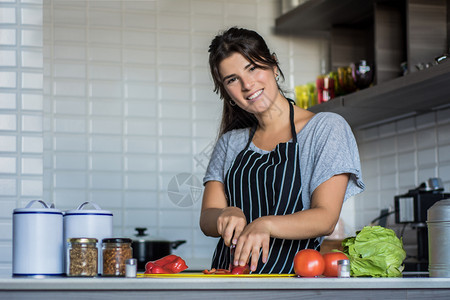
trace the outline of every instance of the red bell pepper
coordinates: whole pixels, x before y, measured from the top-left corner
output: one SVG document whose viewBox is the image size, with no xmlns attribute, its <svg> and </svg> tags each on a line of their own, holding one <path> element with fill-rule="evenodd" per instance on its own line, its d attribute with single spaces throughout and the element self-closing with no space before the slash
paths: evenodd
<svg viewBox="0 0 450 300">
<path fill-rule="evenodd" d="M 188 267 L 183 259 L 175 255 L 169 255 L 155 261 L 151 261 L 146 263 L 145 268 L 145 274 L 173 274 L 178 273 L 188 268 Z"/>
</svg>

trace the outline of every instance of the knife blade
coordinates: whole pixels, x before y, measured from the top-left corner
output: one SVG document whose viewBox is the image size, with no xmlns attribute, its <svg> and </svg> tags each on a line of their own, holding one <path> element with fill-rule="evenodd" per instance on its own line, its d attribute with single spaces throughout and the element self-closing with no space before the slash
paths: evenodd
<svg viewBox="0 0 450 300">
<path fill-rule="evenodd" d="M 235 246 L 236 248 L 235 244 L 231 244 L 229 252 L 230 254 L 230 258 L 229 269 L 231 272 L 234 265 L 234 258 Z"/>
</svg>

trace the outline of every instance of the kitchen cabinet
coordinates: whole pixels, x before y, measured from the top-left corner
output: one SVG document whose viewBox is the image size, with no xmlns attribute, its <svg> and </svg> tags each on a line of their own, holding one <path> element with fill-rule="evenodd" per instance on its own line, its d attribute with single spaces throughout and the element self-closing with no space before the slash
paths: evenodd
<svg viewBox="0 0 450 300">
<path fill-rule="evenodd" d="M 343 116 L 353 128 L 362 128 L 439 109 L 450 106 L 450 64 L 448 60 L 420 70 L 426 63 L 434 62 L 434 58 L 448 52 L 449 32 L 448 10 L 450 0 L 327 0 L 309 0 L 276 19 L 276 32 L 281 35 L 286 33 L 302 35 L 314 35 L 328 38 L 330 45 L 330 65 L 332 70 L 365 58 L 375 66 L 374 83 L 371 87 L 342 96 L 337 97 L 328 102 L 313 106 L 308 109 L 313 112 L 330 111 L 335 112 Z M 401 75 L 401 63 L 407 66 L 407 75 Z"/>
</svg>

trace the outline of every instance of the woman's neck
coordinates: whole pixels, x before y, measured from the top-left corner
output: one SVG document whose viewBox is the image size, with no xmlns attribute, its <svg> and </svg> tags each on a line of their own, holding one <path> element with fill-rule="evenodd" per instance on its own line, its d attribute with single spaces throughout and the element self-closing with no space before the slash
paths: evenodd
<svg viewBox="0 0 450 300">
<path fill-rule="evenodd" d="M 258 119 L 258 129 L 264 132 L 276 131 L 280 129 L 285 127 L 290 122 L 289 115 L 289 110 L 290 110 L 288 101 L 285 97 L 280 94 L 280 95 L 265 112 L 254 116 Z"/>
</svg>

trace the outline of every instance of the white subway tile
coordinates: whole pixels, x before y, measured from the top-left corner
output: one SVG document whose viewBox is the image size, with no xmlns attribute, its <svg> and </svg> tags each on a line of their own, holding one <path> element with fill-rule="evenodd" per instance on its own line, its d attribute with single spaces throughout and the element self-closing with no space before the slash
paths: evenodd
<svg viewBox="0 0 450 300">
<path fill-rule="evenodd" d="M 43 23 L 42 8 L 38 7 L 27 7 L 21 9 L 21 24 L 24 25 L 31 25 L 42 26 Z"/>
<path fill-rule="evenodd" d="M 210 16 L 215 15 L 216 17 L 217 18 L 223 16 L 224 6 L 222 2 L 218 1 L 218 2 L 207 0 L 195 0 L 191 2 L 192 13 L 195 15 L 200 15 L 195 18 L 200 19 Z"/>
<path fill-rule="evenodd" d="M 190 5 L 189 1 L 181 0 L 170 0 L 166 1 L 158 1 L 157 6 L 158 12 L 162 12 L 175 13 L 185 14 L 189 12 L 190 10 Z"/>
<path fill-rule="evenodd" d="M 16 193 L 16 188 L 17 184 L 16 183 L 16 179 L 4 178 L 0 178 L 0 194 L 3 196 L 14 196 L 18 193 Z"/>
<path fill-rule="evenodd" d="M 126 209 L 124 212 L 124 218 L 125 216 L 124 223 L 125 221 L 124 226 L 135 227 L 142 227 L 157 226 L 158 224 L 157 215 L 157 211 L 152 209 Z"/>
<path fill-rule="evenodd" d="M 379 133 L 380 137 L 384 137 L 391 136 L 395 134 L 396 134 L 396 123 L 393 122 L 391 123 L 384 124 L 379 126 Z"/>
<path fill-rule="evenodd" d="M 391 156 L 381 157 L 379 161 L 380 163 L 380 174 L 383 175 L 395 173 L 395 171 L 397 171 L 396 159 L 395 155 L 393 156 Z"/>
<path fill-rule="evenodd" d="M 190 43 L 190 38 L 188 34 L 169 33 L 165 33 L 158 36 L 158 47 L 159 49 L 163 48 L 174 49 L 185 49 L 183 50 L 189 49 Z"/>
<path fill-rule="evenodd" d="M 73 172 L 55 171 L 54 173 L 54 177 L 53 181 L 55 190 L 56 189 L 66 188 L 81 189 L 85 189 L 87 186 L 87 175 L 86 173 L 82 171 L 78 172 Z"/>
<path fill-rule="evenodd" d="M 422 167 L 426 167 L 431 165 L 435 165 L 437 162 L 436 153 L 436 149 L 434 148 L 428 148 L 430 149 L 426 149 L 418 150 L 417 154 L 417 158 L 419 170 Z"/>
<path fill-rule="evenodd" d="M 86 58 L 86 49 L 82 46 L 78 46 L 72 45 L 68 46 L 64 45 L 54 45 L 53 48 L 53 58 L 59 60 L 85 60 Z"/>
<path fill-rule="evenodd" d="M 42 111 L 43 109 L 43 95 L 41 94 L 30 94 L 22 93 L 22 105 L 21 103 L 22 110 L 35 110 Z"/>
<path fill-rule="evenodd" d="M 128 135 L 138 135 L 147 136 L 156 135 L 157 133 L 157 124 L 155 120 L 143 119 L 134 119 L 130 118 L 132 119 L 127 119 L 125 122 L 125 133 Z"/>
<path fill-rule="evenodd" d="M 54 165 L 51 167 L 57 170 L 64 170 L 69 171 L 67 170 L 75 171 L 79 170 L 80 171 L 85 170 L 88 166 L 88 162 L 87 155 L 83 153 L 56 153 L 53 155 Z"/>
<path fill-rule="evenodd" d="M 140 13 L 147 13 L 156 12 L 157 1 L 150 1 L 132 0 L 128 0 L 121 3 L 124 11 L 128 11 Z"/>
<path fill-rule="evenodd" d="M 398 170 L 401 171 L 414 171 L 416 168 L 417 167 L 416 162 L 416 157 L 415 152 L 406 152 L 404 153 L 399 153 L 398 156 Z"/>
<path fill-rule="evenodd" d="M 17 65 L 16 60 L 16 51 L 12 50 L 0 50 L 0 67 L 13 67 Z"/>
<path fill-rule="evenodd" d="M 437 123 L 440 124 L 445 124 L 450 122 L 450 109 L 444 109 L 436 112 L 437 116 Z"/>
<path fill-rule="evenodd" d="M 195 119 L 202 120 L 209 120 L 211 121 L 216 120 L 214 121 L 220 120 L 222 111 L 220 107 L 215 102 L 211 101 L 212 102 L 207 102 L 195 103 L 193 109 L 193 115 Z"/>
<path fill-rule="evenodd" d="M 39 29 L 22 29 L 21 32 L 21 44 L 22 46 L 41 47 L 43 46 L 43 33 L 42 29 L 37 28 Z"/>
<path fill-rule="evenodd" d="M 22 136 L 22 152 L 25 153 L 42 153 L 43 151 L 43 139 L 42 137 Z"/>
<path fill-rule="evenodd" d="M 156 46 L 156 34 L 155 32 L 145 31 L 137 31 L 129 29 L 124 29 L 122 32 L 122 36 L 123 44 L 128 46 L 147 47 L 152 47 Z"/>
<path fill-rule="evenodd" d="M 124 191 L 124 205 L 129 209 L 149 209 L 156 210 L 158 206 L 158 196 L 156 192 L 146 191 Z"/>
<path fill-rule="evenodd" d="M 159 92 L 160 98 L 165 104 L 165 102 L 169 102 L 171 100 L 180 101 L 184 101 L 188 102 L 191 100 L 191 96 L 192 90 L 191 86 L 181 85 L 168 85 L 160 84 L 159 87 Z"/>
<path fill-rule="evenodd" d="M 201 85 L 201 84 L 213 86 L 213 82 L 211 76 L 205 69 L 201 68 L 194 68 L 193 73 L 193 83 Z"/>
<path fill-rule="evenodd" d="M 78 78 L 82 79 L 86 78 L 86 65 L 83 63 L 70 63 L 56 62 L 54 63 L 53 64 L 53 76 L 57 77 L 58 78 Z"/>
<path fill-rule="evenodd" d="M 0 222 L 0 236 L 4 237 L 5 240 L 11 240 L 12 238 L 12 222 Z"/>
<path fill-rule="evenodd" d="M 156 97 L 156 88 L 153 84 L 143 83 L 128 82 L 124 84 L 124 94 L 125 98 L 147 99 L 155 99 Z"/>
<path fill-rule="evenodd" d="M 122 128 L 122 122 L 120 119 L 116 120 L 112 119 L 94 119 L 90 121 L 90 132 L 93 134 L 114 134 L 121 135 L 123 131 Z"/>
<path fill-rule="evenodd" d="M 123 106 L 122 99 L 93 99 L 89 104 L 90 108 L 89 109 L 91 115 L 96 116 L 114 117 L 119 117 L 123 115 Z"/>
<path fill-rule="evenodd" d="M 22 67 L 37 68 L 42 68 L 43 66 L 43 58 L 42 51 L 22 51 Z"/>
<path fill-rule="evenodd" d="M 16 109 L 16 95 L 11 93 L 0 93 L 0 109 L 4 109 L 8 110 L 12 109 Z"/>
<path fill-rule="evenodd" d="M 16 115 L 12 115 L 2 114 L 0 116 L 0 130 L 8 131 L 12 131 L 16 130 L 17 127 L 16 122 Z"/>
<path fill-rule="evenodd" d="M 158 28 L 160 30 L 170 30 L 179 32 L 188 31 L 190 28 L 190 18 L 188 14 L 188 16 L 182 15 L 162 15 L 160 14 L 158 20 L 157 18 Z"/>
<path fill-rule="evenodd" d="M 418 149 L 419 149 L 427 148 L 435 146 L 437 142 L 436 139 L 436 132 L 435 128 L 428 128 L 430 129 L 418 130 L 417 133 L 417 145 Z"/>
<path fill-rule="evenodd" d="M 16 136 L 0 136 L 0 152 L 13 152 L 17 151 L 17 140 Z"/>
<path fill-rule="evenodd" d="M 152 29 L 152 30 L 156 29 L 156 19 L 157 19 L 156 15 L 148 14 L 149 13 L 141 14 L 134 13 L 128 12 L 123 12 L 122 14 L 123 22 L 123 26 L 126 28 L 130 28 L 143 29 L 147 30 Z"/>
<path fill-rule="evenodd" d="M 122 206 L 122 193 L 117 191 L 101 190 L 92 190 L 94 191 L 90 191 L 89 195 L 90 201 L 95 203 L 101 207 L 102 209 L 106 209 L 108 210 L 112 208 L 116 209 L 120 209 Z"/>
<path fill-rule="evenodd" d="M 416 127 L 419 129 L 435 126 L 436 122 L 436 116 L 435 112 L 430 112 L 432 113 L 421 114 L 423 115 L 418 115 L 416 118 Z"/>
<path fill-rule="evenodd" d="M 17 82 L 17 76 L 16 72 L 0 72 L 0 88 L 16 88 Z"/>
<path fill-rule="evenodd" d="M 41 115 L 34 115 L 36 116 L 30 115 L 23 115 L 22 118 L 22 132 L 42 132 L 43 130 L 43 116 Z"/>
<path fill-rule="evenodd" d="M 22 77 L 22 88 L 27 89 L 42 89 L 43 87 L 43 74 L 41 73 L 27 73 L 23 72 L 21 73 Z"/>
<path fill-rule="evenodd" d="M 130 172 L 156 172 L 158 169 L 157 160 L 156 156 L 142 155 L 132 154 L 134 155 L 129 155 L 125 156 L 124 161 L 125 159 L 125 171 Z"/>
<path fill-rule="evenodd" d="M 95 153 L 108 152 L 114 153 L 118 152 L 122 152 L 122 137 L 120 136 L 108 136 L 96 135 L 92 135 L 90 138 L 90 151 Z"/>
<path fill-rule="evenodd" d="M 197 33 L 196 35 L 195 33 L 191 35 L 191 45 L 192 49 L 198 51 L 202 53 L 207 63 L 208 61 L 208 56 L 207 52 L 206 52 L 213 38 L 213 37 L 210 33 L 206 34 Z M 223 26 L 219 27 L 222 28 Z"/>
<path fill-rule="evenodd" d="M 147 117 L 156 118 L 157 116 L 157 105 L 155 101 L 145 100 L 128 100 L 125 104 L 125 115 L 128 117 Z"/>
<path fill-rule="evenodd" d="M 87 111 L 86 106 L 84 102 L 84 99 L 78 100 L 54 99 L 54 113 L 59 114 L 77 115 L 81 115 L 83 116 L 85 115 Z"/>
<path fill-rule="evenodd" d="M 119 48 L 107 47 L 97 46 L 91 45 L 88 49 L 88 57 L 90 61 L 103 62 L 111 62 L 116 63 L 121 61 L 121 49 Z"/>
<path fill-rule="evenodd" d="M 156 154 L 157 150 L 157 141 L 154 139 L 150 139 L 147 137 L 139 137 L 127 136 L 125 139 L 125 149 L 126 153 L 137 153 Z"/>
<path fill-rule="evenodd" d="M 163 153 L 160 157 L 160 170 L 163 172 L 190 172 L 194 163 L 193 157 L 189 154 L 190 150 L 188 145 L 184 145 L 180 144 L 177 149 L 175 145 L 171 145 L 167 142 L 162 145 L 163 150 L 162 153 Z M 171 149 L 166 150 L 165 147 Z"/>
<path fill-rule="evenodd" d="M 90 186 L 89 184 L 90 189 L 103 189 L 116 190 L 120 190 L 124 188 L 123 182 L 123 178 L 124 176 L 122 173 L 118 172 L 112 173 L 114 172 L 94 172 L 89 176 L 90 180 Z"/>
<path fill-rule="evenodd" d="M 123 70 L 124 78 L 124 80 L 129 81 L 136 81 L 155 82 L 156 80 L 156 71 L 154 68 L 150 67 L 141 67 L 125 66 Z"/>
<path fill-rule="evenodd" d="M 123 162 L 123 159 L 121 154 L 107 154 L 103 153 L 95 154 L 95 153 L 90 155 L 90 169 L 93 171 L 120 171 L 124 168 L 122 166 Z"/>
<path fill-rule="evenodd" d="M 96 65 L 90 64 L 88 68 L 89 72 L 89 78 L 92 79 L 114 80 L 120 80 L 122 76 L 121 73 L 121 67 L 118 65 L 114 66 L 110 65 Z"/>
<path fill-rule="evenodd" d="M 155 64 L 156 62 L 156 51 L 155 51 L 151 49 L 137 49 L 123 48 L 123 62 L 126 63 L 130 63 L 142 65 L 149 64 Z"/>
<path fill-rule="evenodd" d="M 58 133 L 84 133 L 87 131 L 86 128 L 86 122 L 83 117 L 78 118 L 70 117 L 56 117 L 54 120 L 54 131 Z"/>
<path fill-rule="evenodd" d="M 5 24 L 15 24 L 16 22 L 16 8 L 14 7 L 0 7 L 0 24 L 4 25 Z"/>
<path fill-rule="evenodd" d="M 89 10 L 88 18 L 87 18 L 90 26 L 94 27 L 96 26 L 107 27 L 111 28 L 112 27 L 120 27 L 122 24 L 121 20 L 122 20 L 120 12 L 116 11 L 109 11 L 93 10 Z"/>
<path fill-rule="evenodd" d="M 53 139 L 54 149 L 56 151 L 87 151 L 87 142 L 84 135 L 68 135 L 66 136 L 54 135 Z"/>
<path fill-rule="evenodd" d="M 162 66 L 166 65 L 171 66 L 178 66 L 182 67 L 189 66 L 190 64 L 190 53 L 187 51 L 159 51 L 158 56 L 158 64 Z"/>
<path fill-rule="evenodd" d="M 169 228 L 178 227 L 183 228 L 192 226 L 192 216 L 184 211 L 164 210 L 160 210 L 159 213 L 159 224 L 158 224 L 160 228 Z"/>
<path fill-rule="evenodd" d="M 448 180 L 450 177 L 450 165 L 441 165 L 443 166 L 439 166 L 439 172 L 437 176 L 443 179 L 448 181 Z M 448 185 L 446 185 L 444 190 L 447 192 L 449 191 L 449 189 Z"/>
<path fill-rule="evenodd" d="M 21 163 L 21 170 L 22 174 L 33 175 L 43 175 L 43 162 L 41 158 L 31 158 L 25 157 L 27 158 L 22 158 Z"/>
<path fill-rule="evenodd" d="M 446 124 L 448 125 L 442 125 L 437 127 L 437 134 L 439 145 L 450 142 L 450 124 Z"/>
<path fill-rule="evenodd" d="M 189 70 L 177 69 L 167 69 L 162 67 L 160 68 L 159 69 L 159 80 L 161 83 L 182 84 L 189 84 L 190 82 L 191 75 Z"/>
<path fill-rule="evenodd" d="M 122 85 L 120 81 L 92 81 L 89 85 L 89 96 L 91 97 L 108 98 L 118 98 L 122 97 L 123 89 L 122 90 Z"/>
<path fill-rule="evenodd" d="M 192 51 L 191 56 L 191 65 L 194 67 L 199 69 L 202 68 L 206 74 L 207 73 L 209 77 L 209 69 L 208 58 L 206 54 L 202 52 L 200 53 L 199 53 Z"/>
<path fill-rule="evenodd" d="M 16 207 L 16 203 L 15 199 L 2 198 L 2 205 L 3 209 L 1 210 L 0 211 L 0 218 L 2 219 L 6 219 L 11 218 L 13 211 Z"/>
<path fill-rule="evenodd" d="M 161 118 L 176 119 L 190 119 L 191 117 L 191 105 L 190 103 L 178 102 L 171 101 L 173 102 L 164 102 L 160 104 L 160 114 L 159 114 Z"/>
<path fill-rule="evenodd" d="M 53 194 L 53 198 L 56 208 L 64 210 L 72 210 L 77 208 L 81 204 L 89 200 L 86 196 L 85 190 L 81 189 L 80 190 L 68 189 L 55 189 Z"/>
<path fill-rule="evenodd" d="M 16 30 L 14 29 L 6 29 L 0 28 L 0 45 L 15 45 L 16 43 Z"/>
<path fill-rule="evenodd" d="M 52 19 L 55 24 L 59 26 L 64 25 L 76 25 L 85 26 L 85 24 L 87 24 L 86 10 L 81 8 L 82 9 L 73 7 L 69 9 L 62 7 L 64 8 L 58 8 L 58 7 L 53 9 L 53 14 Z"/>
<path fill-rule="evenodd" d="M 160 136 L 169 137 L 190 137 L 192 132 L 192 122 L 189 120 L 169 120 L 165 119 L 161 121 L 160 126 Z"/>
<path fill-rule="evenodd" d="M 430 178 L 437 177 L 437 168 L 435 167 L 430 167 L 428 168 L 422 168 L 418 170 L 418 177 L 419 183 L 423 182 L 429 179 Z"/>
<path fill-rule="evenodd" d="M 450 163 L 450 145 L 445 145 L 447 146 L 439 146 L 438 149 L 438 160 L 439 164 L 446 163 Z"/>
<path fill-rule="evenodd" d="M 210 85 L 206 86 L 198 86 L 194 87 L 193 94 L 195 102 L 200 102 L 213 103 L 217 108 L 221 110 L 223 106 L 223 103 L 219 96 L 213 91 L 213 87 Z"/>
<path fill-rule="evenodd" d="M 157 186 L 157 175 L 154 173 L 127 173 L 129 174 L 125 174 L 125 187 L 123 188 L 130 190 L 156 190 Z"/>
<path fill-rule="evenodd" d="M 86 30 L 83 28 L 79 28 L 63 26 L 56 26 L 58 27 L 53 27 L 53 38 L 55 43 L 64 42 L 84 43 L 86 40 Z"/>
<path fill-rule="evenodd" d="M 17 172 L 16 165 L 17 165 L 15 157 L 0 157 L 0 174 L 13 174 Z"/>
<path fill-rule="evenodd" d="M 56 96 L 65 96 L 84 97 L 86 94 L 86 84 L 84 81 L 78 80 L 68 80 L 54 79 L 53 84 L 53 95 Z"/>
</svg>

